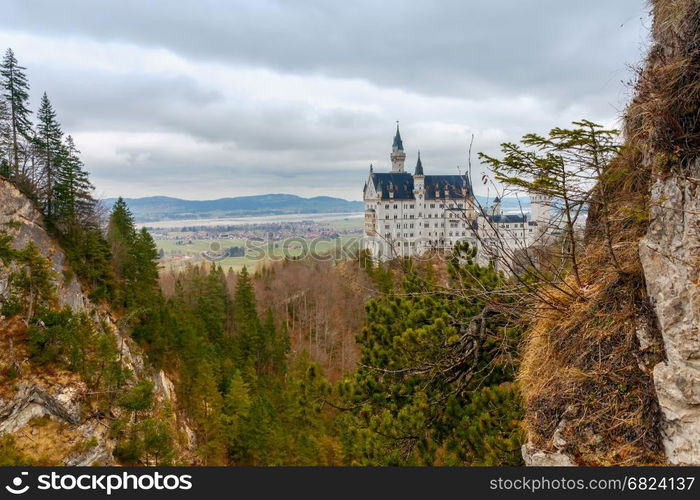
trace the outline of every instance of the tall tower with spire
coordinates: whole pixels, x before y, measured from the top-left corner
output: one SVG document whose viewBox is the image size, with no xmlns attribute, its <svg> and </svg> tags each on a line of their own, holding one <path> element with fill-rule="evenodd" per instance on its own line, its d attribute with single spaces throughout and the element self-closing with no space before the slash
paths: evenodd
<svg viewBox="0 0 700 500">
<path fill-rule="evenodd" d="M 393 142 L 391 155 L 392 171 L 394 173 L 404 173 L 404 164 L 406 156 L 404 151 L 399 129 L 399 123 L 397 120 L 397 127 L 395 136 Z"/>
</svg>

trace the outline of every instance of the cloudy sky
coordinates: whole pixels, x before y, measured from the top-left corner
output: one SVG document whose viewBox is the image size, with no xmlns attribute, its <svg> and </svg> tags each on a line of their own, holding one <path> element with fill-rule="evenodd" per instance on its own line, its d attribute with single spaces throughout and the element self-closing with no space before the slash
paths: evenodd
<svg viewBox="0 0 700 500">
<path fill-rule="evenodd" d="M 411 170 L 419 148 L 426 173 L 454 173 L 466 167 L 468 139 L 474 134 L 474 150 L 495 153 L 500 142 L 517 140 L 525 132 L 541 132 L 583 117 L 614 125 L 630 94 L 631 68 L 639 63 L 647 46 L 648 14 L 645 0 L 516 0 L 396 1 L 298 0 L 294 1 L 152 0 L 3 0 L 0 18 L 0 48 L 12 47 L 29 74 L 33 106 L 45 90 L 53 102 L 65 131 L 73 135 L 101 196 L 167 195 L 193 199 L 282 192 L 305 196 L 330 195 L 359 200 L 370 162 L 380 171 L 388 169 L 395 120 L 399 120 Z M 477 179 L 483 168 L 475 163 L 473 174 Z"/>
</svg>

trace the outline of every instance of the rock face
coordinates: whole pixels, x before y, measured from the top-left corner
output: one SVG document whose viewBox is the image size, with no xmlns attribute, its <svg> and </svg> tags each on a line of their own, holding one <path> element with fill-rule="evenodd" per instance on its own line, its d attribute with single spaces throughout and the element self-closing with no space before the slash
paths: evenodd
<svg viewBox="0 0 700 500">
<path fill-rule="evenodd" d="M 26 358 L 17 361 L 21 374 L 13 382 L 14 389 L 0 391 L 0 434 L 11 433 L 40 448 L 46 443 L 57 456 L 49 457 L 66 465 L 114 464 L 112 452 L 116 443 L 108 436 L 109 420 L 90 411 L 90 395 L 79 375 L 64 373 L 40 373 L 29 368 L 29 363 L 19 346 L 14 346 L 11 331 L 17 325 L 0 316 L 0 361 L 2 352 L 8 349 Z M 121 352 L 121 362 L 140 379 L 149 379 L 153 382 L 156 405 L 170 404 L 171 408 L 177 408 L 173 383 L 163 371 L 154 371 L 145 363 L 143 354 L 128 335 L 122 334 L 108 311 L 92 304 L 69 269 L 65 255 L 60 246 L 45 230 L 42 217 L 32 202 L 10 183 L 0 177 L 0 229 L 10 235 L 12 248 L 21 249 L 32 241 L 43 256 L 49 260 L 56 277 L 55 283 L 59 307 L 69 307 L 77 312 L 86 312 L 97 323 L 106 327 L 107 334 L 113 335 Z M 9 270 L 0 264 L 0 296 L 7 286 Z M 53 425 L 43 430 L 34 423 L 47 418 Z M 178 431 L 188 437 L 193 434 L 182 422 Z M 185 446 L 190 449 L 194 444 L 191 437 Z"/>
<path fill-rule="evenodd" d="M 569 456 L 561 452 L 547 452 L 540 450 L 530 443 L 527 443 L 522 446 L 522 455 L 526 466 L 575 466 L 575 464 Z"/>
<path fill-rule="evenodd" d="M 700 162 L 696 161 L 689 175 L 684 178 L 675 176 L 657 180 L 652 190 L 651 209 L 651 223 L 640 245 L 640 255 L 644 269 L 648 292 L 653 301 L 664 342 L 666 360 L 654 367 L 654 382 L 660 404 L 666 420 L 664 445 L 670 464 L 700 464 L 700 195 L 697 191 L 700 174 Z"/>
<path fill-rule="evenodd" d="M 40 250 L 43 256 L 50 260 L 53 268 L 59 277 L 57 292 L 60 306 L 68 306 L 77 311 L 85 310 L 89 304 L 81 289 L 79 282 L 74 279 L 68 280 L 64 279 L 63 273 L 66 268 L 66 257 L 54 240 L 46 232 L 41 215 L 32 202 L 10 183 L 0 178 L 0 229 L 9 232 L 13 237 L 12 245 L 16 248 L 24 248 L 29 242 L 33 242 Z M 0 275 L 1 284 L 4 277 Z M 3 287 L 0 283 L 1 291 Z"/>
</svg>

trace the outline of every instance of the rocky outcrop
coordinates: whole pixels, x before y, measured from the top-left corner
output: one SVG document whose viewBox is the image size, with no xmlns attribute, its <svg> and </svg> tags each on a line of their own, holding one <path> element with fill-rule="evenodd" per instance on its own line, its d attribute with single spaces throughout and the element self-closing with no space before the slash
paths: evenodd
<svg viewBox="0 0 700 500">
<path fill-rule="evenodd" d="M 546 452 L 539 449 L 531 443 L 528 442 L 522 446 L 522 454 L 524 462 L 526 466 L 574 466 L 576 465 L 569 456 L 560 451 L 552 452 Z"/>
<path fill-rule="evenodd" d="M 0 350 L 8 345 L 20 359 L 13 362 L 20 368 L 18 378 L 13 381 L 13 389 L 0 391 L 0 435 L 11 432 L 43 454 L 41 443 L 50 444 L 58 456 L 48 457 L 66 465 L 114 464 L 112 452 L 116 443 L 109 436 L 109 419 L 92 409 L 90 403 L 91 396 L 82 380 L 75 374 L 49 371 L 45 374 L 31 368 L 25 354 L 19 346 L 15 346 L 12 331 L 20 327 L 17 322 L 6 321 L 0 315 Z M 150 379 L 154 384 L 156 406 L 168 405 L 173 408 L 177 408 L 173 383 L 163 371 L 156 371 L 149 367 L 142 352 L 126 333 L 122 332 L 109 311 L 92 303 L 69 268 L 66 257 L 60 246 L 46 231 L 41 215 L 32 202 L 10 183 L 0 178 L 0 230 L 10 235 L 12 248 L 22 249 L 32 242 L 43 256 L 49 260 L 55 277 L 54 282 L 58 307 L 69 307 L 75 311 L 87 313 L 105 334 L 114 336 L 120 352 L 121 363 L 140 379 Z M 186 437 L 185 447 L 191 448 L 195 445 L 193 435 L 184 422 L 179 422 L 179 432 Z M 0 262 L 0 295 L 6 290 L 10 269 L 4 268 Z M 44 430 L 37 423 L 47 420 L 60 427 L 60 433 L 54 426 Z"/>
<path fill-rule="evenodd" d="M 700 162 L 696 162 L 689 175 L 685 177 L 674 176 L 657 180 L 652 190 L 651 209 L 651 222 L 646 236 L 640 244 L 640 254 L 646 278 L 648 292 L 653 301 L 664 343 L 666 359 L 654 368 L 654 382 L 660 405 L 665 417 L 664 429 L 665 433 L 664 444 L 669 462 L 673 464 L 700 464 L 700 197 L 697 180 L 700 176 Z"/>
<path fill-rule="evenodd" d="M 20 383 L 14 398 L 8 401 L 0 401 L 0 433 L 13 432 L 27 425 L 32 419 L 50 415 L 76 426 L 81 421 L 80 408 L 76 397 L 78 392 L 84 392 L 84 387 L 74 385 L 54 388 L 55 393 L 51 394 L 44 388 L 32 383 Z"/>
<path fill-rule="evenodd" d="M 16 249 L 24 248 L 29 242 L 33 242 L 39 249 L 44 257 L 49 259 L 57 276 L 57 297 L 60 306 L 68 306 L 77 311 L 88 309 L 89 303 L 77 279 L 67 278 L 63 275 L 67 268 L 66 257 L 60 247 L 47 232 L 43 223 L 43 218 L 32 202 L 10 183 L 0 178 L 0 230 L 6 231 L 13 236 L 12 244 Z M 3 277 L 0 272 L 0 290 L 2 287 Z"/>
</svg>

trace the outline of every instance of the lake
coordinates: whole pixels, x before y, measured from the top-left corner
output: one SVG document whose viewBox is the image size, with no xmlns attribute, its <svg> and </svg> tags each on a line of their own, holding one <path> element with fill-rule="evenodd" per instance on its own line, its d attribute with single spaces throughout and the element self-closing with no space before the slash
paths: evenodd
<svg viewBox="0 0 700 500">
<path fill-rule="evenodd" d="M 171 229 L 194 226 L 213 227 L 219 226 L 242 225 L 248 225 L 272 223 L 311 221 L 318 222 L 330 222 L 339 220 L 361 218 L 363 217 L 363 212 L 356 213 L 323 213 L 301 214 L 279 214 L 275 215 L 259 216 L 201 219 L 185 219 L 156 221 L 152 221 L 136 224 L 137 228 L 145 227 L 161 229 Z"/>
</svg>

